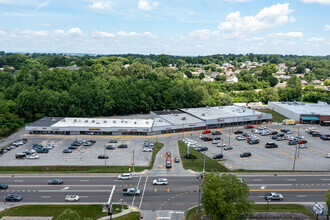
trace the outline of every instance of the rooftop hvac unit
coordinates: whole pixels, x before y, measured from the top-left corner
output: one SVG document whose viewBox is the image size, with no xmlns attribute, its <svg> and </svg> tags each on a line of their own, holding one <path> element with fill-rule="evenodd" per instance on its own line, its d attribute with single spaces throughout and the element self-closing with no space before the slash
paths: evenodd
<svg viewBox="0 0 330 220">
<path fill-rule="evenodd" d="M 92 123 L 95 123 L 95 120 L 92 120 Z"/>
<path fill-rule="evenodd" d="M 106 119 L 105 121 L 102 122 L 107 123 Z"/>
<path fill-rule="evenodd" d="M 100 122 L 96 122 L 96 124 L 100 124 Z"/>
<path fill-rule="evenodd" d="M 200 114 L 203 116 L 205 116 L 205 113 Z"/>
<path fill-rule="evenodd" d="M 73 122 L 77 122 L 77 118 L 76 120 L 75 118 Z"/>
<path fill-rule="evenodd" d="M 134 123 L 135 124 L 137 124 L 136 120 Z"/>
<path fill-rule="evenodd" d="M 253 115 L 255 115 L 255 111 L 253 109 L 252 113 L 253 111 Z"/>
<path fill-rule="evenodd" d="M 67 120 L 63 119 L 62 118 L 61 122 L 65 122 Z"/>
<path fill-rule="evenodd" d="M 206 108 L 210 108 L 210 106 L 206 106 Z"/>
<path fill-rule="evenodd" d="M 128 122 L 129 121 L 125 121 L 126 125 Z"/>
<path fill-rule="evenodd" d="M 149 121 L 146 121 L 146 124 L 149 124 Z"/>
<path fill-rule="evenodd" d="M 161 119 L 159 119 L 159 122 L 163 122 L 163 120 Z"/>
<path fill-rule="evenodd" d="M 88 123 L 88 120 L 85 120 L 85 123 Z"/>
<path fill-rule="evenodd" d="M 115 119 L 113 122 L 114 123 L 116 123 Z"/>
<path fill-rule="evenodd" d="M 186 117 L 182 117 L 181 120 L 186 120 Z"/>
<path fill-rule="evenodd" d="M 51 121 L 56 121 L 56 120 L 55 116 L 54 118 L 51 118 Z"/>
<path fill-rule="evenodd" d="M 178 114 L 173 114 L 173 116 L 178 116 Z"/>
</svg>

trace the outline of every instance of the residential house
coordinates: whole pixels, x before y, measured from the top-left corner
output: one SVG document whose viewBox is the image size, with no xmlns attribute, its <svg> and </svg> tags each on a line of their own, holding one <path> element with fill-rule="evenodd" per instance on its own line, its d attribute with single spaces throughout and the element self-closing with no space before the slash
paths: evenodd
<svg viewBox="0 0 330 220">
<path fill-rule="evenodd" d="M 234 75 L 238 74 L 242 71 L 240 70 L 235 70 L 234 73 Z"/>
<path fill-rule="evenodd" d="M 207 82 L 214 82 L 214 78 L 209 77 L 207 78 L 203 78 L 202 81 Z"/>
<path fill-rule="evenodd" d="M 307 81 L 303 80 L 301 80 L 301 84 L 303 85 L 307 85 L 309 83 Z"/>
<path fill-rule="evenodd" d="M 304 74 L 294 74 L 299 78 L 304 78 Z"/>
<path fill-rule="evenodd" d="M 314 80 L 310 82 L 310 84 L 317 85 L 321 85 L 324 83 L 322 81 L 318 80 Z"/>
<path fill-rule="evenodd" d="M 277 83 L 279 84 L 275 85 L 275 88 L 285 88 L 287 86 L 286 83 Z"/>
<path fill-rule="evenodd" d="M 48 70 L 52 70 L 51 71 L 57 68 L 58 69 L 62 70 L 63 69 L 67 69 L 73 71 L 78 70 L 81 68 L 75 65 L 71 65 L 73 66 L 59 67 L 51 68 Z"/>
<path fill-rule="evenodd" d="M 238 82 L 238 78 L 235 76 L 231 76 L 227 78 L 226 81 L 228 83 L 234 83 Z"/>
</svg>

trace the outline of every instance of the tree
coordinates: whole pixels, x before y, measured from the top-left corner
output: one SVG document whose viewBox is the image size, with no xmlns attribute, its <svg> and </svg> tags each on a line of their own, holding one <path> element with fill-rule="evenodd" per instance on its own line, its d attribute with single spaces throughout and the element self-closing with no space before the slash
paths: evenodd
<svg viewBox="0 0 330 220">
<path fill-rule="evenodd" d="M 326 195 L 326 201 L 328 213 L 327 215 L 329 216 L 330 214 L 330 189 L 328 189 L 328 193 Z"/>
<path fill-rule="evenodd" d="M 323 86 L 330 86 L 330 79 L 325 79 L 327 80 L 324 80 L 323 84 L 325 85 Z"/>
<path fill-rule="evenodd" d="M 220 104 L 221 106 L 225 106 L 232 105 L 233 101 L 232 103 L 232 99 L 230 95 L 226 93 L 221 97 L 221 102 Z"/>
<path fill-rule="evenodd" d="M 202 71 L 199 75 L 199 79 L 202 80 L 204 77 L 205 79 L 205 75 Z"/>
<path fill-rule="evenodd" d="M 56 219 L 57 220 L 79 220 L 80 218 L 79 214 L 77 212 L 70 209 L 67 209 L 63 211 Z"/>
<path fill-rule="evenodd" d="M 279 96 L 277 90 L 273 88 L 266 88 L 261 91 L 261 101 L 265 103 L 267 103 L 269 101 L 277 101 L 279 100 Z"/>
<path fill-rule="evenodd" d="M 296 66 L 296 73 L 300 74 L 304 74 L 305 72 L 305 66 L 302 64 L 300 64 Z"/>
<path fill-rule="evenodd" d="M 210 174 L 205 176 L 204 182 L 202 186 L 203 190 L 202 201 L 206 214 L 210 215 L 212 218 L 221 220 L 226 219 L 243 219 L 247 218 L 253 214 L 253 201 L 248 200 L 249 193 L 249 189 L 246 183 L 239 179 L 233 174 L 224 174 L 221 176 L 217 176 L 213 174 Z"/>
</svg>

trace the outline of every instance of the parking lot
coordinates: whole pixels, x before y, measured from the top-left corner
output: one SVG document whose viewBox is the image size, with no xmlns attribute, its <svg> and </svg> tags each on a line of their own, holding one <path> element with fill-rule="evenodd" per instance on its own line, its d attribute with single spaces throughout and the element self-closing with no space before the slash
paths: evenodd
<svg viewBox="0 0 330 220">
<path fill-rule="evenodd" d="M 230 136 L 230 144 L 234 148 L 231 150 L 223 150 L 211 141 L 204 141 L 198 138 L 202 134 L 192 134 L 190 138 L 202 146 L 209 147 L 205 154 L 211 158 L 216 154 L 223 152 L 224 160 L 219 162 L 228 168 L 233 169 L 260 170 L 293 170 L 294 159 L 297 147 L 297 158 L 295 164 L 295 170 L 328 171 L 330 171 L 330 158 L 325 158 L 325 154 L 330 152 L 330 141 L 324 141 L 319 138 L 321 137 L 314 137 L 306 132 L 305 131 L 310 125 L 281 125 L 275 124 L 264 124 L 269 131 L 278 131 L 282 128 L 290 129 L 294 133 L 287 135 L 295 137 L 298 133 L 304 136 L 304 139 L 308 141 L 306 144 L 307 148 L 303 149 L 299 149 L 299 145 L 288 145 L 288 140 L 278 141 L 272 140 L 271 135 L 263 136 L 255 134 L 259 139 L 259 144 L 249 145 L 245 139 L 240 141 L 236 139 L 237 134 L 232 134 L 232 131 L 240 130 L 249 134 L 252 135 L 251 129 L 246 129 L 242 127 L 227 128 L 221 129 L 222 135 L 219 135 L 225 144 L 229 146 L 229 134 Z M 322 134 L 330 134 L 330 127 L 313 126 Z M 278 146 L 278 148 L 265 148 L 266 142 L 275 142 Z M 241 158 L 240 155 L 244 152 L 251 152 L 252 156 L 250 157 Z M 215 137 L 214 135 L 208 134 L 209 137 Z"/>
<path fill-rule="evenodd" d="M 98 136 L 88 136 L 78 135 L 78 138 L 89 140 L 96 140 L 95 144 L 91 146 L 79 146 L 77 150 L 72 150 L 72 153 L 63 153 L 63 150 L 68 148 L 76 138 L 75 136 L 37 135 L 29 135 L 25 134 L 20 138 L 27 138 L 29 142 L 9 151 L 0 156 L 0 166 L 28 166 L 59 165 L 66 166 L 64 165 L 85 166 L 101 166 L 106 164 L 108 166 L 129 166 L 132 161 L 134 151 L 135 166 L 148 166 L 151 159 L 152 152 L 142 152 L 144 141 L 149 139 L 141 136 L 136 138 L 128 137 Z M 31 148 L 35 144 L 43 144 L 41 145 L 53 144 L 54 148 L 47 153 L 38 153 L 40 159 L 15 159 L 15 155 Z M 109 140 L 111 139 L 115 139 L 119 142 L 113 145 L 127 144 L 129 148 L 117 148 L 114 150 L 105 150 L 105 146 L 110 145 Z M 104 154 L 110 157 L 106 161 L 103 159 L 98 159 L 98 156 Z"/>
</svg>

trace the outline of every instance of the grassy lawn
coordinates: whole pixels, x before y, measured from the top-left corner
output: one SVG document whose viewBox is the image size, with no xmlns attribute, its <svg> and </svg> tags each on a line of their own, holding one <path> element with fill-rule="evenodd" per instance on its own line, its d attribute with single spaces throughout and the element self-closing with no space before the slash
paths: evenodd
<svg viewBox="0 0 330 220">
<path fill-rule="evenodd" d="M 113 218 L 116 220 L 139 220 L 140 218 L 140 213 L 138 212 L 133 212 L 126 215 L 122 216 L 121 216 L 117 218 Z"/>
<path fill-rule="evenodd" d="M 204 154 L 199 152 L 196 150 L 192 148 L 190 148 L 190 154 L 195 156 L 198 158 L 193 160 L 189 159 L 185 159 L 184 157 L 187 153 L 187 145 L 182 142 L 183 141 L 178 141 L 181 158 L 181 160 L 185 169 L 190 169 L 195 171 L 202 172 L 203 170 L 203 162 Z M 228 171 L 228 169 L 222 165 L 217 162 L 217 161 L 212 159 L 207 156 L 205 158 L 205 166 L 206 172 L 221 172 Z"/>
<path fill-rule="evenodd" d="M 0 217 L 7 216 L 53 216 L 55 220 L 64 210 L 70 208 L 70 209 L 75 211 L 82 217 L 89 217 L 93 219 L 97 219 L 107 215 L 109 213 L 102 212 L 102 205 L 22 205 L 24 206 L 19 206 L 10 208 L 0 212 Z M 122 211 L 121 210 L 121 205 L 114 205 L 114 210 L 114 213 L 118 213 Z M 119 208 L 120 210 L 115 210 L 117 208 Z"/>
<path fill-rule="evenodd" d="M 286 118 L 286 117 L 272 110 L 262 110 L 258 109 L 257 111 L 263 112 L 266 113 L 270 113 L 272 114 L 272 118 L 273 122 L 277 122 L 282 123 L 283 120 L 288 118 Z"/>
<path fill-rule="evenodd" d="M 307 208 L 301 205 L 295 204 L 270 204 L 269 207 L 268 211 L 271 212 L 287 212 L 298 213 L 302 213 L 306 215 L 312 217 L 310 218 L 315 218 L 315 215 Z M 187 212 L 186 216 L 186 220 L 199 220 L 202 215 L 206 213 L 203 212 L 200 212 L 196 213 L 197 207 L 195 207 Z M 257 212 L 266 212 L 267 210 L 267 205 L 260 204 L 256 204 L 254 208 L 254 211 Z"/>
<path fill-rule="evenodd" d="M 129 172 L 129 166 L 107 166 L 106 168 L 103 166 L 23 166 L 11 166 L 9 167 L 0 167 L 0 173 L 63 173 L 67 172 L 74 173 L 122 173 Z M 158 142 L 154 143 L 154 148 L 151 159 L 150 166 L 135 166 L 135 172 L 140 172 L 146 169 L 151 169 L 153 166 L 155 159 L 156 155 L 163 146 L 163 143 L 159 143 Z"/>
</svg>

